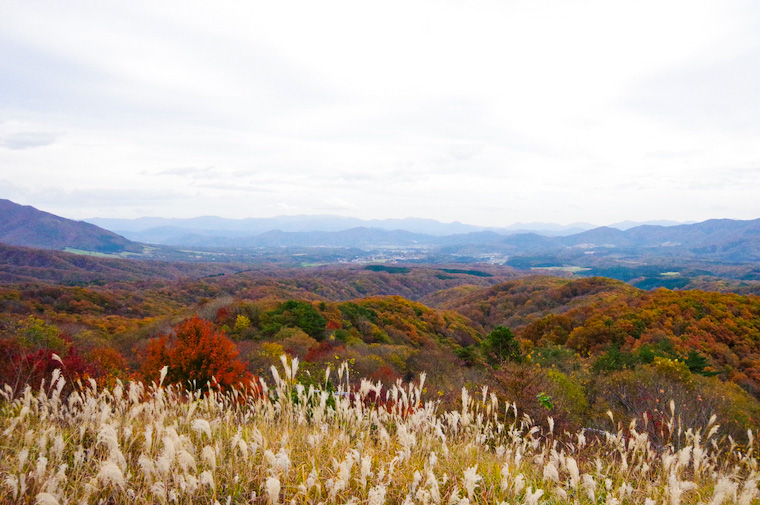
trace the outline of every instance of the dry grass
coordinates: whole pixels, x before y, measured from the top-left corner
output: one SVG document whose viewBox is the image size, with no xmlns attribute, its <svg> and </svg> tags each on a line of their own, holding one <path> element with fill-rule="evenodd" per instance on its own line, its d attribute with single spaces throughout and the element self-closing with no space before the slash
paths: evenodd
<svg viewBox="0 0 760 505">
<path fill-rule="evenodd" d="M 4 399 L 0 421 L 0 501 L 4 503 L 73 504 L 240 503 L 466 504 L 471 503 L 600 503 L 685 504 L 758 503 L 760 474 L 751 453 L 753 441 L 742 452 L 728 440 L 721 439 L 718 425 L 678 429 L 675 411 L 671 420 L 674 435 L 670 444 L 657 448 L 648 438 L 642 422 L 618 433 L 553 433 L 553 426 L 534 426 L 515 406 L 501 404 L 486 390 L 472 394 L 463 390 L 461 410 L 438 412 L 436 404 L 421 399 L 422 383 L 383 390 L 365 381 L 359 392 L 347 394 L 347 366 L 333 373 L 333 380 L 345 386 L 335 395 L 296 384 L 297 360 L 274 372 L 265 398 L 244 398 L 237 393 L 187 392 L 177 388 L 137 383 L 119 384 L 111 391 L 82 386 L 65 400 L 60 397 L 64 378 L 54 375 L 52 385 L 37 392 L 27 390 L 18 400 Z M 373 390 L 392 401 L 379 409 L 361 400 Z"/>
</svg>

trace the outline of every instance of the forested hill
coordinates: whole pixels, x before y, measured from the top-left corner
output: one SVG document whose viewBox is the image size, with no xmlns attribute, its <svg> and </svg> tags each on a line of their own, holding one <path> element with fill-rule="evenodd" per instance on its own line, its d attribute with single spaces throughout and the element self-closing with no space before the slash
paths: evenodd
<svg viewBox="0 0 760 505">
<path fill-rule="evenodd" d="M 584 355 L 609 355 L 620 367 L 631 366 L 653 353 L 685 357 L 691 352 L 697 352 L 707 357 L 714 371 L 760 395 L 760 296 L 691 290 L 677 291 L 662 289 L 647 292 L 608 278 L 592 278 L 573 280 L 550 277 L 528 277 L 484 288 L 464 290 L 460 288 L 436 293 L 422 300 L 432 306 L 457 312 L 467 317 L 484 333 L 499 325 L 513 328 L 517 336 L 538 347 L 561 346 Z"/>
<path fill-rule="evenodd" d="M 62 250 L 67 248 L 104 253 L 122 253 L 126 252 L 139 253 L 143 252 L 143 246 L 114 233 L 85 222 L 67 219 L 42 211 L 30 206 L 23 206 L 4 199 L 0 199 L 0 242 L 11 245 Z"/>
<path fill-rule="evenodd" d="M 485 329 L 489 329 L 501 324 L 513 328 L 522 327 L 540 317 L 553 313 L 561 313 L 580 304 L 584 306 L 606 294 L 613 294 L 621 296 L 636 296 L 644 291 L 617 280 L 601 277 L 572 280 L 553 276 L 544 275 L 525 277 L 483 288 L 465 287 L 438 291 L 420 300 L 432 307 L 460 312 Z"/>
<path fill-rule="evenodd" d="M 330 265 L 311 268 L 287 268 L 264 265 L 253 265 L 237 262 L 177 262 L 107 258 L 56 251 L 12 246 L 0 244 L 0 283 L 41 283 L 76 285 L 105 285 L 113 283 L 152 280 L 184 280 L 191 283 L 196 279 L 205 278 L 214 284 L 217 291 L 238 292 L 266 285 L 276 286 L 280 289 L 293 289 L 327 300 L 344 300 L 373 295 L 399 295 L 415 300 L 435 291 L 461 285 L 488 286 L 508 279 L 526 275 L 510 267 L 496 266 L 481 266 L 477 268 L 464 268 L 460 265 L 419 265 L 406 267 L 377 265 Z"/>
<path fill-rule="evenodd" d="M 249 267 L 237 264 L 187 263 L 152 261 L 139 261 L 127 259 L 105 258 L 89 255 L 76 254 L 60 251 L 13 246 L 0 243 L 0 282 L 40 282 L 56 284 L 82 285 L 101 284 L 124 281 L 129 282 L 138 280 L 157 279 L 163 280 L 198 277 L 237 272 Z"/>
</svg>

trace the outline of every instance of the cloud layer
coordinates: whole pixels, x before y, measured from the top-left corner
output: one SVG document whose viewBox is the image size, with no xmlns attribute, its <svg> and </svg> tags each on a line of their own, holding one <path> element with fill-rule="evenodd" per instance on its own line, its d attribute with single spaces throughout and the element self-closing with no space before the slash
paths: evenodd
<svg viewBox="0 0 760 505">
<path fill-rule="evenodd" d="M 71 217 L 197 216 L 258 217 L 287 213 L 331 213 L 368 218 L 421 217 L 502 226 L 518 221 L 591 222 L 601 224 L 628 219 L 704 220 L 711 217 L 756 218 L 760 165 L 760 64 L 760 9 L 755 2 L 459 1 L 413 1 L 372 4 L 351 1 L 203 2 L 60 3 L 49 1 L 7 3 L 0 29 L 0 48 L 7 77 L 0 92 L 0 164 L 5 167 L 0 196 Z"/>
</svg>

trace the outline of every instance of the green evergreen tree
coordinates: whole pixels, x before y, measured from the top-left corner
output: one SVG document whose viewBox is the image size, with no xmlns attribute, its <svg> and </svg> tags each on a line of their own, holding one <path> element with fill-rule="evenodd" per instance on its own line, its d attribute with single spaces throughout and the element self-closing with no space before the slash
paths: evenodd
<svg viewBox="0 0 760 505">
<path fill-rule="evenodd" d="M 497 364 L 506 361 L 521 361 L 522 359 L 519 342 L 515 338 L 513 333 L 509 328 L 502 326 L 497 326 L 489 333 L 484 341 L 483 345 L 486 356 L 489 361 Z"/>
</svg>

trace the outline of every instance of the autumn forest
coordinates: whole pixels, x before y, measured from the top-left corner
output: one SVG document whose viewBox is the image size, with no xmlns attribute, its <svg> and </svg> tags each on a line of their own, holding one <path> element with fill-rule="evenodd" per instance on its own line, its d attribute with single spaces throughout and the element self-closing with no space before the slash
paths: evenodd
<svg viewBox="0 0 760 505">
<path fill-rule="evenodd" d="M 353 376 L 386 384 L 407 383 L 426 371 L 426 395 L 446 406 L 455 405 L 462 387 L 479 388 L 486 385 L 506 401 L 516 401 L 535 419 L 551 418 L 566 430 L 603 425 L 609 410 L 622 420 L 646 416 L 656 421 L 671 398 L 678 402 L 682 415 L 698 423 L 717 412 L 724 426 L 739 437 L 760 421 L 760 296 L 693 290 L 642 290 L 620 281 L 599 277 L 577 278 L 527 275 L 505 267 L 489 267 L 480 270 L 425 266 L 399 268 L 334 266 L 309 269 L 270 268 L 196 278 L 107 282 L 100 285 L 73 286 L 62 283 L 8 283 L 0 288 L 2 325 L 0 381 L 9 385 L 15 397 L 29 384 L 36 389 L 58 367 L 70 379 L 93 379 L 103 387 L 132 378 L 155 382 L 163 365 L 169 365 L 166 380 L 189 388 L 228 388 L 269 373 L 283 355 L 300 359 L 299 382 L 316 385 L 327 366 L 336 368 L 346 361 Z"/>
</svg>

